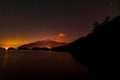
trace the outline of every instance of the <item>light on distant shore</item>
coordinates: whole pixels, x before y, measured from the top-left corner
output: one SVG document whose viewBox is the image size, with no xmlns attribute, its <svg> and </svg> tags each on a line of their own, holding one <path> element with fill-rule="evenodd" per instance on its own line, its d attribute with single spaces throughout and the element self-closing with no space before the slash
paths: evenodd
<svg viewBox="0 0 120 80">
<path fill-rule="evenodd" d="M 4 48 L 7 50 L 8 50 L 8 47 Z"/>
</svg>

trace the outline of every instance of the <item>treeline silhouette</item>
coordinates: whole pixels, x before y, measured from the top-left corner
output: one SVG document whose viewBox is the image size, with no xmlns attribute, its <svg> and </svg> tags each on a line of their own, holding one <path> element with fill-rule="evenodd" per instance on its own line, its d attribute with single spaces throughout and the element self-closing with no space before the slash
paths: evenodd
<svg viewBox="0 0 120 80">
<path fill-rule="evenodd" d="M 88 70 L 97 78 L 95 79 L 103 80 L 103 79 L 107 80 L 111 78 L 111 79 L 113 78 L 114 79 L 119 77 L 117 72 L 120 68 L 119 66 L 119 62 L 120 56 L 119 58 L 120 48 L 120 16 L 118 16 L 110 20 L 110 17 L 106 17 L 104 21 L 100 24 L 97 22 L 94 23 L 94 28 L 92 32 L 86 36 L 78 39 L 73 42 L 68 46 L 63 46 L 51 49 L 53 50 L 60 51 L 67 51 L 71 52 L 74 57 L 81 63 L 87 66 L 88 66 Z"/>
</svg>

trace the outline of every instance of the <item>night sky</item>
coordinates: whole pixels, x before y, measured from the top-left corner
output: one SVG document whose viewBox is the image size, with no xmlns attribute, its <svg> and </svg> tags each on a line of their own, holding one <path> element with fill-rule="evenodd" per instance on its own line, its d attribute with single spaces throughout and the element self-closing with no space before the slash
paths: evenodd
<svg viewBox="0 0 120 80">
<path fill-rule="evenodd" d="M 102 22 L 105 17 L 108 16 L 115 16 L 117 13 L 117 9 L 119 8 L 116 8 L 119 3 L 114 0 L 62 0 L 37 0 L 4 0 L 0 2 L 0 46 L 3 47 L 11 47 L 9 46 L 15 47 L 25 43 L 29 43 L 29 42 L 41 40 L 52 39 L 57 41 L 70 42 L 76 39 L 86 35 L 91 32 L 93 28 L 93 24 L 96 20 L 100 22 Z"/>
</svg>

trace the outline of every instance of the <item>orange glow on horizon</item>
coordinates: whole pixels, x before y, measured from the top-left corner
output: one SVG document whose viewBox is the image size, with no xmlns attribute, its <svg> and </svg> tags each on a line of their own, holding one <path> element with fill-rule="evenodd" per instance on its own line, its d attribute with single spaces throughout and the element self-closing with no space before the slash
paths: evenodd
<svg viewBox="0 0 120 80">
<path fill-rule="evenodd" d="M 46 37 L 43 37 L 39 38 L 41 37 L 34 38 L 28 39 L 30 40 L 25 39 L 21 39 L 17 38 L 13 39 L 15 38 L 9 39 L 9 38 L 4 40 L 0 42 L 0 47 L 7 48 L 11 47 L 16 48 L 22 45 L 32 43 L 30 42 L 34 42 L 38 40 L 39 41 L 43 40 L 47 40 L 47 39 L 59 42 L 65 42 L 66 35 L 63 33 L 58 33 L 58 34 Z M 51 48 L 51 46 L 48 46 L 48 48 Z"/>
<path fill-rule="evenodd" d="M 27 41 L 17 40 L 8 40 L 4 41 L 1 47 L 4 47 L 6 49 L 10 47 L 17 48 L 17 47 L 26 43 L 29 43 Z"/>
</svg>

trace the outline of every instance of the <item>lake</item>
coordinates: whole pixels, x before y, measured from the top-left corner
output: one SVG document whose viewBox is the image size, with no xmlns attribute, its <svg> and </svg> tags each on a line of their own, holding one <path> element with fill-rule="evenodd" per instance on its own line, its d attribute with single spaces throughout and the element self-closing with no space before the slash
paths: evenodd
<svg viewBox="0 0 120 80">
<path fill-rule="evenodd" d="M 65 79 L 82 80 L 91 80 L 90 72 L 89 74 L 87 68 L 88 67 L 86 67 L 75 60 L 75 59 L 70 53 L 66 52 L 47 51 L 42 51 L 22 50 L 17 50 L 13 51 L 0 51 L 0 80 L 26 80 L 30 79 L 34 80 L 38 79 L 36 80 L 52 80 Z"/>
</svg>

